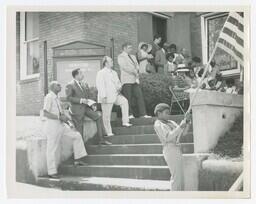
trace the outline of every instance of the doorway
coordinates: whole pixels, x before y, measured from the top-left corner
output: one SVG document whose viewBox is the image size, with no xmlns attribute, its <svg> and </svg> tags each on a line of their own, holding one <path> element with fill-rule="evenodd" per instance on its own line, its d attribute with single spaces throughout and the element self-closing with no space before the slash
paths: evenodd
<svg viewBox="0 0 256 204">
<path fill-rule="evenodd" d="M 165 41 L 166 43 L 167 37 L 167 20 L 163 18 L 156 16 L 152 16 L 152 20 L 153 26 L 152 24 L 153 32 L 153 36 L 158 34 L 159 35 L 162 37 L 162 40 L 160 44 L 161 48 L 163 44 Z"/>
</svg>

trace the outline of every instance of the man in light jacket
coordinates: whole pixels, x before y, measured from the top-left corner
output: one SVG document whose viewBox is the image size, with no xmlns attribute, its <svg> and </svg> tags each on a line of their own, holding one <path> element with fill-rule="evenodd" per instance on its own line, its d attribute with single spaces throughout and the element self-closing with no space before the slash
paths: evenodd
<svg viewBox="0 0 256 204">
<path fill-rule="evenodd" d="M 129 122 L 129 107 L 127 99 L 120 93 L 121 91 L 122 85 L 118 77 L 117 72 L 112 69 L 113 67 L 113 61 L 110 57 L 106 56 L 104 56 L 102 61 L 103 67 L 97 74 L 96 79 L 96 85 L 98 92 L 98 103 L 101 103 L 103 122 L 108 136 L 113 136 L 112 130 L 110 122 L 111 115 L 112 109 L 114 104 L 119 106 L 121 107 L 122 115 L 122 122 L 123 126 L 128 127 L 132 126 Z"/>
<path fill-rule="evenodd" d="M 146 115 L 146 112 L 144 100 L 143 96 L 142 91 L 139 85 L 139 66 L 135 56 L 131 54 L 132 52 L 132 45 L 129 43 L 124 43 L 122 46 L 123 51 L 122 53 L 118 55 L 118 62 L 121 72 L 121 81 L 123 85 L 122 88 L 122 92 L 123 94 L 127 99 L 129 103 L 129 118 L 134 118 L 134 113 L 132 109 L 132 100 L 133 96 L 136 100 L 139 114 L 142 117 L 148 118 L 151 116 Z"/>
</svg>

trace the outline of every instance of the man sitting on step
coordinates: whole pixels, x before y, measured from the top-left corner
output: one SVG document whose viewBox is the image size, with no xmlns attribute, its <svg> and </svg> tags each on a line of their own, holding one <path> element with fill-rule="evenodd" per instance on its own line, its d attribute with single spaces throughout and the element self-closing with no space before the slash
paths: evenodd
<svg viewBox="0 0 256 204">
<path fill-rule="evenodd" d="M 61 103 L 58 97 L 58 94 L 61 90 L 61 85 L 56 81 L 52 81 L 50 84 L 50 92 L 45 96 L 44 103 L 44 116 L 48 119 L 45 121 L 44 132 L 47 137 L 47 147 L 46 154 L 48 174 L 50 178 L 58 178 L 57 171 L 57 160 L 56 156 L 58 151 L 61 139 L 62 136 L 66 136 L 72 138 L 73 142 L 73 148 L 75 161 L 74 162 L 75 165 L 87 165 L 82 160 L 87 154 L 83 141 L 81 134 L 76 130 L 72 124 L 71 120 L 65 115 L 61 106 Z"/>
</svg>

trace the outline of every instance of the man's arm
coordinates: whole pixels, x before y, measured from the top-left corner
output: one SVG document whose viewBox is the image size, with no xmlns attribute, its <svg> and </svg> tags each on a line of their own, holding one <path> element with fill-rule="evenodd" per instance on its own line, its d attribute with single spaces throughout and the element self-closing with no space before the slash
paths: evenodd
<svg viewBox="0 0 256 204">
<path fill-rule="evenodd" d="M 118 56 L 118 63 L 120 67 L 120 69 L 128 73 L 136 76 L 137 75 L 137 71 L 136 69 L 131 67 L 128 65 L 127 66 L 127 62 L 126 59 L 122 56 Z"/>
<path fill-rule="evenodd" d="M 68 84 L 66 87 L 65 91 L 66 93 L 67 100 L 72 103 L 80 104 L 81 103 L 81 99 L 83 98 L 77 97 L 73 97 L 73 88 L 71 84 Z"/>
</svg>

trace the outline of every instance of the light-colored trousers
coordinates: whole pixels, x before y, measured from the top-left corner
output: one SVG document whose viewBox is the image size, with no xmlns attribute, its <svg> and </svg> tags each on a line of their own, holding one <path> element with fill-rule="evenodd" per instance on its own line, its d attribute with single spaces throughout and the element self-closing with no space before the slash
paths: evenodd
<svg viewBox="0 0 256 204">
<path fill-rule="evenodd" d="M 105 127 L 107 134 L 111 134 L 112 132 L 111 123 L 110 125 L 111 114 L 113 106 L 113 104 L 118 105 L 121 107 L 122 117 L 122 123 L 124 124 L 129 122 L 129 106 L 128 101 L 124 96 L 120 95 L 118 95 L 115 102 L 113 103 L 101 103 L 102 113 L 104 127 Z"/>
<path fill-rule="evenodd" d="M 183 158 L 182 153 L 179 146 L 170 143 L 170 144 L 165 145 L 163 148 L 163 154 L 166 162 L 169 168 L 171 175 L 171 180 L 170 178 L 171 186 L 171 191 L 183 191 L 184 189 L 184 173 Z"/>
<path fill-rule="evenodd" d="M 74 158 L 77 159 L 81 158 L 87 155 L 84 144 L 81 134 L 77 131 L 68 127 L 66 124 L 59 122 L 61 121 L 55 120 L 47 119 L 45 126 L 45 132 L 47 136 L 47 148 L 46 153 L 47 163 L 48 175 L 56 174 L 57 170 L 58 152 L 62 136 L 63 137 L 67 137 L 71 138 L 73 142 L 72 147 L 73 145 Z"/>
</svg>

